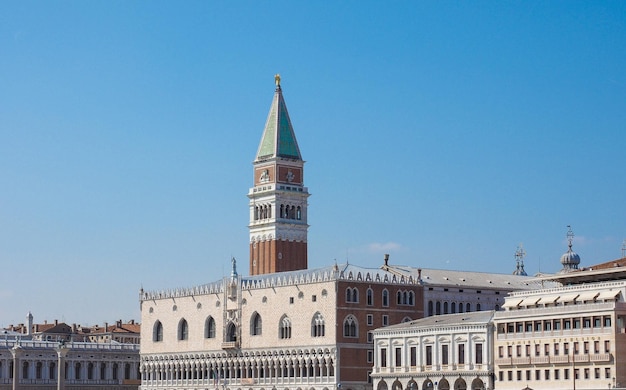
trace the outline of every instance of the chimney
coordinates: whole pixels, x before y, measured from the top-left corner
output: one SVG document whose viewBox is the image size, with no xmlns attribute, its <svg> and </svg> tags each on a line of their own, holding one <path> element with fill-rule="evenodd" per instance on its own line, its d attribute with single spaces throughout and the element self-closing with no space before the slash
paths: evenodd
<svg viewBox="0 0 626 390">
<path fill-rule="evenodd" d="M 54 323 L 55 326 L 58 325 L 58 319 L 56 319 L 55 318 Z"/>
<path fill-rule="evenodd" d="M 389 256 L 389 254 L 385 254 L 384 257 L 384 265 L 387 266 L 388 266 Z"/>
<path fill-rule="evenodd" d="M 73 323 L 72 326 L 72 333 L 76 333 L 77 329 L 77 327 L 76 323 Z"/>
<path fill-rule="evenodd" d="M 105 322 L 104 325 L 104 331 L 107 332 L 108 332 L 108 322 Z"/>
<path fill-rule="evenodd" d="M 132 325 L 136 324 L 135 323 L 135 320 L 133 319 L 132 319 L 128 322 Z"/>
<path fill-rule="evenodd" d="M 421 275 L 422 271 L 422 269 L 420 268 L 418 268 L 418 282 L 420 282 L 421 284 L 422 279 Z"/>
<path fill-rule="evenodd" d="M 117 327 L 122 327 L 122 321 L 121 319 L 117 321 L 116 324 Z"/>
</svg>

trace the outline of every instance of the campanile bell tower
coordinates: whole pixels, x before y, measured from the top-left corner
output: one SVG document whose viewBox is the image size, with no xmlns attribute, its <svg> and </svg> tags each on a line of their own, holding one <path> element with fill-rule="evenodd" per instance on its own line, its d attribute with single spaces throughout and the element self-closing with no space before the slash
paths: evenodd
<svg viewBox="0 0 626 390">
<path fill-rule="evenodd" d="M 250 209 L 250 275 L 255 275 L 305 269 L 307 268 L 307 211 L 309 192 L 303 181 L 303 169 L 304 165 L 282 93 L 280 82 L 280 75 L 275 75 L 276 88 L 259 147 L 254 162 L 254 184 L 248 193 Z"/>
</svg>

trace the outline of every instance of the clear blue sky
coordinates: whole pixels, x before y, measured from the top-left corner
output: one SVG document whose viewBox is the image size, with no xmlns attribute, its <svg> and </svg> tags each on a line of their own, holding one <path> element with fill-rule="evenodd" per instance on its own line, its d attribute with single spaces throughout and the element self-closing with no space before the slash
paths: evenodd
<svg viewBox="0 0 626 390">
<path fill-rule="evenodd" d="M 626 235 L 626 2 L 577 1 L 497 2 L 312 2 L 4 1 L 0 7 L 0 326 L 24 322 L 29 309 L 37 322 L 56 319 L 85 324 L 139 318 L 138 292 L 142 286 L 148 290 L 199 285 L 228 274 L 231 255 L 239 259 L 239 271 L 248 273 L 248 190 L 252 183 L 252 164 L 274 91 L 274 73 L 280 73 L 287 105 L 305 161 L 305 181 L 309 189 L 309 267 L 328 266 L 336 260 L 372 267 L 381 266 L 384 253 L 390 253 L 392 263 L 424 267 L 510 273 L 515 267 L 514 252 L 521 242 L 527 252 L 526 271 L 557 272 L 561 254 L 566 251 L 567 224 L 575 231 L 574 248 L 585 266 L 618 258 Z"/>
</svg>

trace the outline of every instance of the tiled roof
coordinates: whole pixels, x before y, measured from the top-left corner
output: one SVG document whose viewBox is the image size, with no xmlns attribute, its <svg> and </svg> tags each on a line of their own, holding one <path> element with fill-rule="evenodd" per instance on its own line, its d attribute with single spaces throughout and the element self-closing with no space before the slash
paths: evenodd
<svg viewBox="0 0 626 390">
<path fill-rule="evenodd" d="M 275 92 L 266 123 L 255 161 L 262 161 L 270 158 L 283 157 L 302 160 L 300 152 L 282 93 L 280 85 L 278 85 Z"/>
<path fill-rule="evenodd" d="M 475 312 L 472 312 L 453 314 L 432 316 L 389 326 L 375 330 L 380 331 L 386 330 L 393 331 L 408 329 L 407 330 L 448 326 L 475 325 L 488 324 L 491 320 L 494 314 L 494 311 L 479 311 Z"/>
<path fill-rule="evenodd" d="M 405 275 L 410 275 L 417 279 L 421 275 L 422 282 L 425 286 L 432 285 L 442 286 L 484 288 L 508 290 L 525 290 L 538 288 L 542 288 L 542 282 L 535 277 L 509 274 L 503 274 L 469 271 L 463 271 L 421 268 L 406 266 L 389 265 L 385 267 L 390 271 Z M 555 282 L 554 287 L 558 286 Z"/>
</svg>

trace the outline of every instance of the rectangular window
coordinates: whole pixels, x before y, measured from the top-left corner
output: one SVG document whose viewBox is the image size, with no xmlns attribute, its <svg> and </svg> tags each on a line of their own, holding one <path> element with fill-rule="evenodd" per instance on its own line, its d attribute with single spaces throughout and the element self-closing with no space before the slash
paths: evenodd
<svg viewBox="0 0 626 390">
<path fill-rule="evenodd" d="M 508 371 L 507 373 L 508 381 L 512 381 L 513 380 L 512 377 L 512 371 Z"/>
<path fill-rule="evenodd" d="M 399 348 L 395 348 L 395 365 L 396 367 L 400 367 L 402 363 L 402 359 L 401 357 L 402 353 L 402 349 L 398 347 Z"/>
<path fill-rule="evenodd" d="M 569 355 L 569 343 L 564 343 L 563 346 L 563 351 L 564 355 Z"/>
<path fill-rule="evenodd" d="M 600 352 L 600 345 L 599 341 L 594 341 L 594 352 L 595 354 L 599 354 Z"/>
<path fill-rule="evenodd" d="M 600 379 L 600 368 L 595 368 L 594 371 L 594 378 L 596 379 Z"/>
<path fill-rule="evenodd" d="M 605 379 L 610 379 L 611 377 L 611 369 L 607 367 L 606 369 L 605 367 Z"/>
<path fill-rule="evenodd" d="M 589 354 L 589 342 L 585 341 L 583 345 L 583 351 L 585 355 Z"/>
<path fill-rule="evenodd" d="M 566 380 L 570 379 L 570 374 L 569 376 L 570 372 L 569 369 L 564 369 L 564 379 Z M 557 378 L 556 378 L 554 379 L 559 379 Z"/>
<path fill-rule="evenodd" d="M 367 363 L 373 363 L 373 350 L 368 350 L 367 353 Z"/>
<path fill-rule="evenodd" d="M 475 346 L 475 363 L 478 364 L 482 364 L 483 362 L 483 344 L 481 343 L 477 343 Z"/>
<path fill-rule="evenodd" d="M 382 318 L 382 325 L 384 326 L 388 326 L 389 324 L 389 319 L 388 315 L 383 315 Z"/>
<path fill-rule="evenodd" d="M 542 329 L 542 322 L 540 321 L 535 321 L 534 326 L 535 326 L 535 330 L 536 332 L 540 332 Z"/>
<path fill-rule="evenodd" d="M 563 328 L 566 330 L 571 329 L 571 320 L 569 319 L 567 319 L 563 321 Z"/>
<path fill-rule="evenodd" d="M 503 380 L 503 371 L 499 371 L 498 380 L 502 382 Z"/>
<path fill-rule="evenodd" d="M 430 346 L 426 346 L 426 365 L 428 366 L 432 366 L 432 346 L 428 345 Z"/>
<path fill-rule="evenodd" d="M 525 325 L 525 331 L 528 332 L 532 332 L 533 328 L 533 326 L 532 322 L 526 322 Z"/>
<path fill-rule="evenodd" d="M 529 381 L 531 380 L 531 372 L 530 370 L 526 370 L 526 380 Z"/>
<path fill-rule="evenodd" d="M 540 370 L 535 370 L 535 380 L 539 381 L 540 379 Z"/>
<path fill-rule="evenodd" d="M 574 342 L 574 354 L 579 354 L 579 342 Z"/>
<path fill-rule="evenodd" d="M 611 317 L 609 316 L 605 316 L 603 317 L 604 327 L 611 327 Z"/>
<path fill-rule="evenodd" d="M 549 356 L 549 348 L 550 348 L 549 344 L 544 344 L 544 356 Z"/>
<path fill-rule="evenodd" d="M 609 340 L 605 340 L 604 345 L 605 349 L 605 353 L 610 353 L 610 342 Z"/>
<path fill-rule="evenodd" d="M 601 326 L 601 318 L 599 317 L 594 317 L 593 320 L 593 327 L 596 328 L 600 328 Z"/>
<path fill-rule="evenodd" d="M 573 321 L 573 328 L 576 329 L 580 329 L 581 327 L 581 322 L 580 318 L 575 318 Z"/>
<path fill-rule="evenodd" d="M 521 357 L 521 345 L 517 345 L 516 348 L 516 357 Z"/>
<path fill-rule="evenodd" d="M 584 379 L 589 379 L 590 375 L 590 371 L 589 368 L 585 368 L 584 371 Z"/>
<path fill-rule="evenodd" d="M 560 330 L 561 328 L 561 320 L 554 320 L 553 323 L 553 329 L 556 330 Z"/>
<path fill-rule="evenodd" d="M 583 328 L 591 328 L 591 319 L 587 317 L 588 318 L 583 318 Z"/>
<path fill-rule="evenodd" d="M 317 298 L 316 295 L 312 295 L 312 302 L 316 302 Z"/>
<path fill-rule="evenodd" d="M 531 347 L 530 345 L 526 345 L 525 348 L 525 353 L 526 355 L 524 356 L 530 357 L 531 355 L 530 349 Z"/>
<path fill-rule="evenodd" d="M 523 331 L 523 323 L 519 322 L 521 323 L 516 323 L 516 332 L 518 333 L 522 333 Z"/>
<path fill-rule="evenodd" d="M 521 381 L 522 379 L 522 374 L 521 370 L 518 370 L 516 373 L 517 381 Z"/>
<path fill-rule="evenodd" d="M 560 378 L 560 373 L 558 369 L 555 369 L 554 372 L 554 376 L 555 380 L 559 380 Z"/>
<path fill-rule="evenodd" d="M 574 372 L 574 379 L 578 380 L 579 378 L 579 369 L 577 368 L 573 370 Z"/>
<path fill-rule="evenodd" d="M 367 342 L 371 343 L 372 341 L 373 343 L 373 333 L 369 332 L 367 334 Z"/>
<path fill-rule="evenodd" d="M 558 343 L 554 343 L 554 355 L 557 356 L 559 355 L 559 345 Z"/>
<path fill-rule="evenodd" d="M 499 346 L 498 349 L 498 354 L 499 358 L 503 358 L 503 346 Z"/>
<path fill-rule="evenodd" d="M 289 299 L 289 303 L 292 304 L 294 303 L 294 297 L 290 297 Z"/>
<path fill-rule="evenodd" d="M 535 344 L 535 356 L 540 356 L 540 344 Z"/>
<path fill-rule="evenodd" d="M 373 326 L 373 316 L 372 314 L 368 314 L 367 317 L 367 325 L 369 326 Z"/>
<path fill-rule="evenodd" d="M 380 366 L 383 367 L 387 367 L 387 355 L 386 348 L 381 348 L 380 351 Z"/>
<path fill-rule="evenodd" d="M 415 347 L 411 347 L 410 350 L 410 364 L 413 368 L 414 367 L 416 366 L 417 348 Z"/>
<path fill-rule="evenodd" d="M 551 321 L 547 320 L 545 321 L 544 322 L 544 328 L 546 331 L 550 331 L 552 329 L 552 325 Z"/>
<path fill-rule="evenodd" d="M 465 364 L 465 345 L 463 344 L 458 344 L 458 363 L 461 364 Z"/>
<path fill-rule="evenodd" d="M 448 357 L 448 345 L 442 345 L 442 351 L 441 349 L 442 357 L 441 356 L 443 365 L 447 365 L 449 364 Z"/>
<path fill-rule="evenodd" d="M 507 357 L 512 357 L 512 346 L 507 346 Z"/>
<path fill-rule="evenodd" d="M 544 370 L 544 380 L 549 380 L 550 378 L 550 370 L 546 370 L 548 369 Z"/>
</svg>

